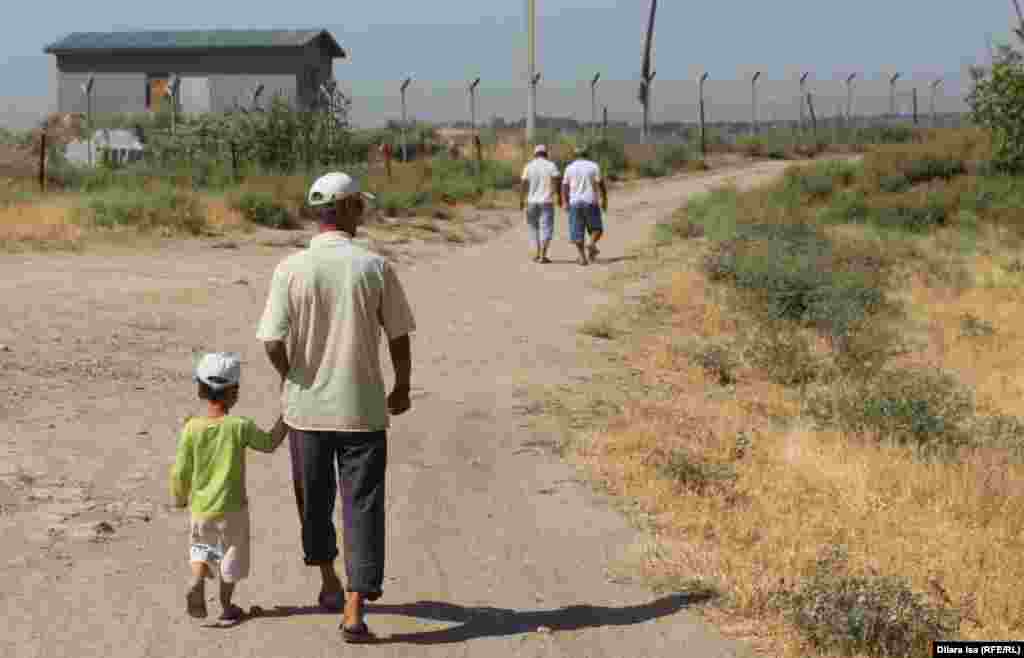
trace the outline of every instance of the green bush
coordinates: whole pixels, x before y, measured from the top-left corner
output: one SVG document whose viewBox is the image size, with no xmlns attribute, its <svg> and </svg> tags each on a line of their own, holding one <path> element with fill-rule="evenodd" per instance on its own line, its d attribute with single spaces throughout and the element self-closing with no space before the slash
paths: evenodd
<svg viewBox="0 0 1024 658">
<path fill-rule="evenodd" d="M 903 173 L 910 185 L 937 179 L 948 180 L 953 177 L 967 172 L 963 160 L 952 158 L 926 157 L 920 159 L 912 160 L 903 167 Z"/>
<path fill-rule="evenodd" d="M 900 193 L 905 191 L 910 188 L 911 182 L 905 174 L 890 174 L 882 177 L 879 182 L 879 188 L 882 192 L 891 193 Z"/>
<path fill-rule="evenodd" d="M 857 132 L 857 141 L 864 144 L 901 144 L 913 142 L 918 137 L 915 129 L 911 126 L 899 124 L 893 125 L 877 125 L 860 128 Z"/>
<path fill-rule="evenodd" d="M 967 98 L 973 121 L 989 130 L 993 138 L 994 155 L 993 163 L 998 170 L 1016 174 L 1024 169 L 1024 59 L 1019 52 L 1007 46 L 1000 49 L 989 70 L 972 69 L 972 88 Z"/>
<path fill-rule="evenodd" d="M 675 171 L 683 168 L 689 163 L 692 158 L 691 152 L 688 146 L 683 144 L 670 144 L 659 146 L 657 150 L 657 160 L 665 167 L 671 171 Z"/>
<path fill-rule="evenodd" d="M 965 428 L 973 415 L 974 405 L 969 393 L 960 387 L 950 375 L 937 371 L 920 371 L 885 368 L 867 380 L 847 382 L 830 393 L 821 393 L 811 398 L 808 408 L 809 416 L 824 424 L 833 423 L 852 434 L 870 434 L 879 440 L 916 447 L 925 452 L 945 452 L 969 444 L 969 435 Z"/>
<path fill-rule="evenodd" d="M 246 220 L 264 226 L 277 229 L 295 228 L 296 223 L 291 216 L 287 208 L 270 193 L 261 191 L 245 191 L 231 201 L 231 206 L 242 214 Z"/>
<path fill-rule="evenodd" d="M 131 227 L 141 231 L 159 230 L 165 233 L 186 233 L 199 236 L 206 227 L 206 217 L 198 200 L 190 193 L 171 188 L 164 188 L 154 192 L 116 190 L 97 196 L 85 196 L 76 210 L 76 220 L 96 227 L 109 229 Z"/>
<path fill-rule="evenodd" d="M 377 194 L 377 204 L 381 211 L 388 216 L 395 217 L 410 216 L 414 210 L 428 205 L 432 201 L 429 192 L 421 191 L 405 191 L 393 192 L 383 191 Z"/>
<path fill-rule="evenodd" d="M 668 176 L 671 172 L 670 168 L 665 164 L 659 160 L 658 159 L 647 161 L 641 163 L 638 168 L 638 172 L 641 177 L 648 178 L 656 178 Z"/>
<path fill-rule="evenodd" d="M 620 140 L 609 135 L 595 140 L 589 143 L 591 159 L 600 165 L 605 176 L 611 181 L 621 177 L 626 171 L 628 165 L 624 143 Z"/>
<path fill-rule="evenodd" d="M 837 224 L 848 223 L 862 223 L 869 217 L 870 212 L 865 195 L 862 191 L 854 189 L 843 189 L 833 195 L 832 201 L 818 212 L 818 218 L 820 222 Z"/>
<path fill-rule="evenodd" d="M 862 655 L 906 658 L 931 655 L 931 643 L 937 639 L 955 637 L 964 615 L 962 609 L 947 605 L 935 606 L 902 579 L 893 577 L 854 575 L 850 573 L 845 548 L 834 546 L 816 562 L 814 571 L 800 583 L 795 591 L 781 592 L 774 597 L 776 604 L 788 613 L 796 625 L 819 650 L 847 655 Z"/>
<path fill-rule="evenodd" d="M 945 225 L 948 217 L 948 209 L 939 197 L 932 197 L 922 206 L 894 206 L 877 208 L 870 215 L 871 221 L 884 228 L 904 230 L 913 233 L 923 233 L 937 226 Z"/>
<path fill-rule="evenodd" d="M 705 260 L 705 270 L 712 280 L 728 280 L 739 288 L 756 292 L 761 298 L 770 318 L 792 321 L 812 326 L 832 336 L 842 336 L 883 305 L 884 294 L 870 273 L 859 271 L 837 271 L 832 266 L 840 257 L 827 237 L 817 229 L 807 224 L 756 224 L 739 226 L 739 238 L 721 242 L 712 249 Z"/>
</svg>

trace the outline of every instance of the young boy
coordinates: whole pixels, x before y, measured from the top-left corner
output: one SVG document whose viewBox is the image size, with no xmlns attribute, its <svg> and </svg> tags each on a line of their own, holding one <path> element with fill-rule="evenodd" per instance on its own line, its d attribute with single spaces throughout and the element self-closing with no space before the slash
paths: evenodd
<svg viewBox="0 0 1024 658">
<path fill-rule="evenodd" d="M 186 597 L 187 613 L 196 618 L 206 618 L 205 580 L 213 577 L 213 570 L 219 566 L 222 621 L 235 622 L 242 618 L 244 611 L 232 603 L 235 584 L 249 574 L 250 551 L 249 518 L 245 482 L 245 448 L 271 453 L 280 445 L 288 430 L 280 416 L 270 433 L 261 430 L 251 418 L 227 415 L 239 398 L 240 362 L 237 356 L 223 353 L 210 353 L 201 358 L 195 373 L 200 398 L 207 401 L 207 416 L 188 419 L 179 439 L 176 459 L 171 475 L 171 489 L 176 507 L 191 506 L 191 544 L 190 557 L 192 580 Z"/>
</svg>

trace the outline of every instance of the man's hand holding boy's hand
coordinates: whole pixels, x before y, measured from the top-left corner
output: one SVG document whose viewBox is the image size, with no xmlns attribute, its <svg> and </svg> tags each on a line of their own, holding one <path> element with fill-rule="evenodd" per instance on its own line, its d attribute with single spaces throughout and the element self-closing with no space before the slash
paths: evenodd
<svg viewBox="0 0 1024 658">
<path fill-rule="evenodd" d="M 408 389 L 395 388 L 387 399 L 388 410 L 393 415 L 399 415 L 408 411 L 411 407 L 410 393 Z"/>
</svg>

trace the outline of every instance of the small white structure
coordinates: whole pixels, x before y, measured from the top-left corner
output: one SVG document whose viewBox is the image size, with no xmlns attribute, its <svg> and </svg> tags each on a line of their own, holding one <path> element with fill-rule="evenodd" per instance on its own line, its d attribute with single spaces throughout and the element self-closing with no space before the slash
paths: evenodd
<svg viewBox="0 0 1024 658">
<path fill-rule="evenodd" d="M 70 163 L 86 166 L 91 162 L 96 165 L 102 162 L 105 153 L 109 151 L 110 163 L 116 166 L 122 165 L 141 160 L 144 152 L 144 146 L 133 131 L 121 129 L 100 129 L 95 132 L 91 141 L 87 140 L 76 140 L 69 143 L 65 149 L 65 157 Z"/>
</svg>

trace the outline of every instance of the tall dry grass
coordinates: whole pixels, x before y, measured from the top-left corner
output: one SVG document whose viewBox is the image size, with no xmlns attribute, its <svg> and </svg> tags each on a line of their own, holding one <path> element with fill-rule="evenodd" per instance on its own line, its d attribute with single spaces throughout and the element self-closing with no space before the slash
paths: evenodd
<svg viewBox="0 0 1024 658">
<path fill-rule="evenodd" d="M 1022 400 L 1024 298 L 1018 293 L 1024 270 L 1011 238 L 1020 237 L 1015 182 L 959 173 L 948 180 L 926 178 L 945 169 L 921 161 L 984 162 L 989 147 L 976 131 L 936 132 L 930 143 L 877 148 L 854 173 L 819 167 L 770 188 L 743 194 L 727 192 L 659 227 L 660 248 L 687 257 L 670 284 L 648 301 L 662 310 L 660 323 L 621 342 L 626 367 L 640 373 L 639 378 L 601 382 L 565 405 L 571 410 L 604 398 L 615 400 L 621 411 L 574 438 L 574 456 L 605 489 L 634 501 L 667 551 L 643 567 L 654 582 L 683 584 L 699 579 L 721 591 L 720 606 L 705 611 L 738 634 L 755 639 L 767 656 L 929 656 L 935 636 L 977 640 L 1019 637 L 1024 630 L 1024 568 L 1016 558 L 1024 542 L 1024 404 Z M 884 287 L 888 303 L 864 316 L 876 332 L 834 343 L 812 325 L 771 321 L 757 308 L 776 294 L 806 293 L 827 282 L 808 272 L 788 279 L 766 260 L 742 260 L 751 240 L 803 240 L 804 231 L 749 230 L 747 224 L 815 223 L 821 216 L 829 219 L 821 234 L 831 240 L 835 265 L 828 271 L 888 272 L 865 280 Z M 940 394 L 914 389 L 858 388 L 858 376 L 884 385 L 889 372 L 907 379 L 937 369 L 950 375 L 971 400 L 964 429 L 969 440 L 948 452 L 923 452 L 918 445 L 893 443 L 876 426 L 857 429 L 813 414 L 815 399 L 842 393 L 852 405 L 882 404 L 928 424 L 914 431 L 944 433 Z M 900 197 L 909 208 L 938 203 L 950 219 L 946 223 L 880 227 L 869 214 Z M 727 278 L 708 280 L 705 241 L 685 242 L 697 236 L 727 247 L 712 263 L 737 275 L 755 294 Z M 837 349 L 880 359 L 884 367 L 849 373 Z M 908 172 L 927 175 L 904 191 L 888 192 L 878 184 L 884 177 Z M 798 360 L 816 374 L 798 384 L 778 374 Z M 867 216 L 851 211 L 850 193 L 862 193 Z M 780 331 L 769 358 L 765 359 L 765 336 Z M 857 400 L 878 390 L 896 398 Z M 838 551 L 846 553 L 845 563 L 824 558 Z M 818 211 L 839 206 L 838 218 Z M 662 396 L 640 394 L 655 388 L 669 392 Z"/>
</svg>

